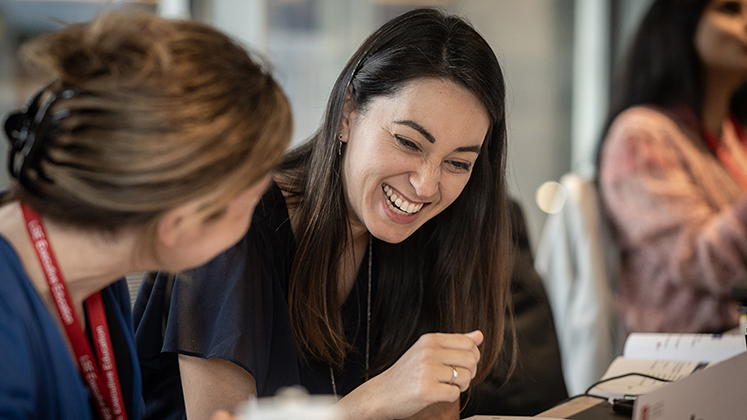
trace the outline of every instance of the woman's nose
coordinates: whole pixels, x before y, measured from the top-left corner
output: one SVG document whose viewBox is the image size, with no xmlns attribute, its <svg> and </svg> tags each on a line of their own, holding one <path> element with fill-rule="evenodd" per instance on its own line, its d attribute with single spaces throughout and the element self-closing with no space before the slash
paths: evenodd
<svg viewBox="0 0 747 420">
<path fill-rule="evenodd" d="M 426 200 L 434 196 L 438 191 L 441 174 L 441 169 L 440 165 L 425 163 L 418 170 L 413 172 L 410 177 L 410 181 L 414 188 L 416 193 L 420 199 Z"/>
</svg>

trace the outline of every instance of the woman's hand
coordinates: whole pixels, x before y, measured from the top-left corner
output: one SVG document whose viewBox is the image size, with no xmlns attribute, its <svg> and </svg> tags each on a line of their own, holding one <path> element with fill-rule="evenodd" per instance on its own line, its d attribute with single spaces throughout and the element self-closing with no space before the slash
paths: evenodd
<svg viewBox="0 0 747 420">
<path fill-rule="evenodd" d="M 478 347 L 483 341 L 483 334 L 478 330 L 465 334 L 425 334 L 390 368 L 359 387 L 337 403 L 346 414 L 345 418 L 397 419 L 409 417 L 431 405 L 440 402 L 453 402 L 458 400 L 461 393 L 467 390 L 476 373 L 477 364 L 480 358 Z"/>
</svg>

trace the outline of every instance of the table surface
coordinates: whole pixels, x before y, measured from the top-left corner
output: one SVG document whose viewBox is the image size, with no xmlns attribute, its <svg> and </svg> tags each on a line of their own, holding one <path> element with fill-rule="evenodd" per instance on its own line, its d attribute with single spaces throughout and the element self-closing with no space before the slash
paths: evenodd
<svg viewBox="0 0 747 420">
<path fill-rule="evenodd" d="M 536 417 L 541 417 L 558 418 L 562 419 L 566 418 L 591 407 L 598 404 L 605 403 L 603 400 L 597 398 L 582 396 L 571 400 L 538 414 Z"/>
<path fill-rule="evenodd" d="M 604 402 L 603 400 L 596 398 L 583 396 L 571 400 L 543 412 L 535 416 L 539 418 L 551 418 L 564 419 L 594 406 Z M 513 419 L 518 417 L 516 417 L 497 415 L 493 416 L 487 415 L 476 415 L 463 420 L 472 420 Z M 529 419 L 530 417 L 520 417 L 519 418 L 525 418 Z"/>
</svg>

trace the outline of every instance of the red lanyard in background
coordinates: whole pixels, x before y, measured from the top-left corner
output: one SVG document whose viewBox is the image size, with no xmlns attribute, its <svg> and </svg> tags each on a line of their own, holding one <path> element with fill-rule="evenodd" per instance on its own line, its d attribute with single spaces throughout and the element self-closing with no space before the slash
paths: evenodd
<svg viewBox="0 0 747 420">
<path fill-rule="evenodd" d="M 731 173 L 736 179 L 744 190 L 747 191 L 747 177 L 740 169 L 732 157 L 722 145 L 719 139 L 711 133 L 704 127 L 702 131 L 708 145 L 713 152 L 717 157 Z M 730 120 L 743 147 L 747 152 L 747 137 L 740 122 L 733 116 L 731 116 Z"/>
<path fill-rule="evenodd" d="M 100 291 L 94 294 L 85 301 L 89 317 L 92 335 L 98 358 L 94 358 L 93 352 L 76 313 L 63 277 L 49 243 L 39 214 L 21 202 L 21 204 L 26 226 L 38 258 L 43 270 L 54 302 L 74 351 L 80 372 L 93 398 L 102 420 L 127 420 L 124 403 L 102 299 Z"/>
</svg>

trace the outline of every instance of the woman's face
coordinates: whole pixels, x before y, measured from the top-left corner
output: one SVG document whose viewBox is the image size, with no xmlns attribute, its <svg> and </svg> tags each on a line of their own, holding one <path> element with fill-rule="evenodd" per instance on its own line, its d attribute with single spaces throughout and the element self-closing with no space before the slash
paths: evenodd
<svg viewBox="0 0 747 420">
<path fill-rule="evenodd" d="M 486 109 L 475 95 L 450 81 L 428 78 L 408 82 L 394 96 L 373 98 L 363 113 L 352 111 L 343 117 L 343 141 L 348 142 L 341 162 L 346 202 L 354 235 L 369 231 L 378 239 L 391 243 L 398 243 L 406 239 L 421 226 L 453 203 L 467 184 L 489 127 L 489 117 Z"/>
<path fill-rule="evenodd" d="M 200 199 L 186 205 L 186 216 L 181 219 L 183 224 L 170 247 L 164 250 L 159 256 L 161 266 L 157 269 L 175 272 L 198 266 L 208 262 L 220 253 L 234 245 L 247 233 L 254 210 L 257 204 L 268 187 L 271 180 L 270 173 L 255 183 L 232 199 L 222 210 L 207 219 L 200 209 L 204 204 Z"/>
<path fill-rule="evenodd" d="M 713 72 L 747 76 L 747 0 L 711 0 L 704 10 L 697 26 L 694 39 L 696 51 L 706 70 Z"/>
</svg>

